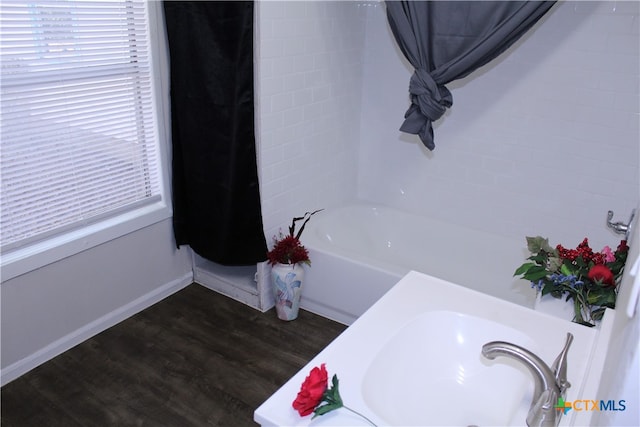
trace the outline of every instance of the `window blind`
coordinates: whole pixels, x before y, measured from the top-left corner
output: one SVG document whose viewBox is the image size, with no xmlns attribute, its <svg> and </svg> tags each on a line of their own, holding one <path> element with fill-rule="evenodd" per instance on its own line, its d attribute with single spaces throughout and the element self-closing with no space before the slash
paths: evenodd
<svg viewBox="0 0 640 427">
<path fill-rule="evenodd" d="M 50 1 L 24 2 L 4 0 L 0 4 L 1 109 L 0 114 L 0 179 L 1 183 L 0 220 L 1 248 L 5 251 L 157 200 L 161 197 L 158 148 L 145 0 L 103 1 Z"/>
</svg>

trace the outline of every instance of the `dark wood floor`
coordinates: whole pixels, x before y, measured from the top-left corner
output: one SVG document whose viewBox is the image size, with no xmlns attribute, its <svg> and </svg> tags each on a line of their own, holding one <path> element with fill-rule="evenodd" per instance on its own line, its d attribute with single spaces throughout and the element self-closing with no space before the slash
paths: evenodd
<svg viewBox="0 0 640 427">
<path fill-rule="evenodd" d="M 314 356 L 347 327 L 301 310 L 298 320 L 287 322 L 278 320 L 273 310 L 263 313 L 200 286 L 194 284 L 53 359 L 6 385 L 0 390 L 2 426 L 182 426 L 254 426 L 253 411 Z"/>
</svg>

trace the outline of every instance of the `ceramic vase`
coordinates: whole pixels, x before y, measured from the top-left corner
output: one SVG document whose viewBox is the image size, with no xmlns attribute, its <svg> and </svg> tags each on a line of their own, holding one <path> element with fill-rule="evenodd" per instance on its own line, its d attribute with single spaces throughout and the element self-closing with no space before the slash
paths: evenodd
<svg viewBox="0 0 640 427">
<path fill-rule="evenodd" d="M 566 295 L 564 295 L 560 298 L 556 298 L 549 294 L 543 296 L 538 291 L 534 305 L 535 310 L 567 320 L 571 321 L 575 316 L 573 300 L 566 301 Z"/>
<path fill-rule="evenodd" d="M 288 321 L 296 319 L 298 314 L 304 275 L 304 268 L 299 264 L 283 264 L 279 263 L 272 266 L 271 272 L 271 276 L 275 302 L 275 306 L 278 318 L 282 320 Z"/>
</svg>

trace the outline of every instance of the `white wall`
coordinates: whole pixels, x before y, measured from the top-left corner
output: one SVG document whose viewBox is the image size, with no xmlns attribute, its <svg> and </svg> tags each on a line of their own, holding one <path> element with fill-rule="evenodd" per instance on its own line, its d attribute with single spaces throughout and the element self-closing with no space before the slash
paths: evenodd
<svg viewBox="0 0 640 427">
<path fill-rule="evenodd" d="M 365 17 L 360 7 L 355 2 L 282 2 L 267 1 L 256 3 L 257 32 L 256 37 L 256 101 L 258 105 L 258 128 L 256 133 L 259 157 L 263 221 L 268 240 L 281 228 L 285 232 L 293 217 L 315 209 L 329 207 L 356 197 L 357 149 L 361 104 L 361 76 L 365 29 Z"/>
<path fill-rule="evenodd" d="M 617 244 L 618 237 L 604 227 L 607 210 L 614 210 L 617 220 L 627 221 L 639 198 L 639 10 L 640 2 L 562 2 L 555 5 L 536 27 L 501 57 L 464 79 L 448 85 L 453 94 L 454 106 L 434 127 L 436 150 L 431 153 L 421 147 L 417 137 L 400 133 L 398 129 L 409 104 L 407 88 L 412 71 L 396 47 L 388 28 L 383 4 L 368 8 L 365 51 L 358 193 L 359 197 L 481 230 L 500 234 L 524 241 L 524 236 L 542 234 L 553 242 L 575 247 L 586 235 L 598 251 L 605 244 Z"/>
<path fill-rule="evenodd" d="M 387 26 L 383 2 L 259 2 L 258 22 L 260 28 L 258 74 L 261 126 L 258 130 L 263 208 L 267 233 L 287 226 L 293 214 L 357 197 L 476 229 L 524 241 L 524 236 L 541 234 L 568 247 L 578 245 L 586 235 L 596 251 L 606 244 L 616 246 L 620 237 L 605 227 L 606 211 L 615 210 L 616 219 L 626 222 L 640 199 L 640 24 L 640 1 L 560 2 L 528 34 L 496 60 L 462 80 L 448 85 L 454 96 L 454 106 L 435 126 L 436 151 L 428 152 L 415 137 L 398 132 L 408 104 L 408 85 L 412 70 L 397 49 Z M 637 345 L 637 317 L 614 336 L 607 362 L 610 367 L 624 366 L 612 381 L 603 381 L 601 398 L 623 398 L 627 395 L 608 394 L 628 373 L 629 351 Z M 634 334 L 635 343 L 622 344 L 627 334 Z M 331 129 L 330 137 L 316 135 L 317 130 Z M 630 426 L 638 422 L 633 413 Z"/>
<path fill-rule="evenodd" d="M 192 282 L 191 260 L 189 249 L 175 249 L 171 218 L 31 272 L 1 283 L 1 353 L 2 383 L 9 381 L 43 362 L 154 303 Z"/>
<path fill-rule="evenodd" d="M 158 301 L 192 282 L 193 274 L 190 248 L 175 249 L 171 217 L 133 232 L 18 276 L 3 280 L 0 286 L 0 307 L 1 337 L 0 354 L 1 384 L 8 382 L 49 359 Z M 157 43 L 155 53 L 161 53 L 153 59 L 159 62 L 162 76 L 158 76 L 158 94 L 168 106 L 167 63 L 168 56 L 160 54 L 167 51 L 162 28 L 155 27 L 153 23 L 162 22 L 161 2 L 150 2 L 152 26 L 156 31 L 152 40 Z M 161 120 L 164 127 L 160 134 L 168 134 L 169 119 Z M 168 116 L 168 109 L 158 109 Z"/>
<path fill-rule="evenodd" d="M 331 206 L 354 197 L 394 206 L 408 211 L 524 241 L 524 235 L 546 235 L 552 242 L 572 246 L 588 236 L 596 250 L 619 239 L 604 226 L 607 210 L 616 212 L 615 220 L 628 221 L 630 212 L 640 198 L 639 175 L 639 2 L 559 2 L 529 33 L 498 59 L 464 79 L 449 84 L 455 105 L 435 126 L 436 151 L 428 152 L 415 137 L 398 131 L 408 104 L 408 84 L 412 70 L 396 47 L 387 25 L 383 2 L 257 2 L 257 96 L 260 110 L 257 133 L 265 229 L 268 237 L 287 225 L 291 217 L 307 210 Z"/>
</svg>

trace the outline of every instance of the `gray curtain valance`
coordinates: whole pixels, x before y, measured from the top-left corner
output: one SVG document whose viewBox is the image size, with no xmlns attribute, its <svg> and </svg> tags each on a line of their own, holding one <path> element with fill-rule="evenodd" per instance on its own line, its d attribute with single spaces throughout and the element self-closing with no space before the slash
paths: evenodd
<svg viewBox="0 0 640 427">
<path fill-rule="evenodd" d="M 400 49 L 415 69 L 409 85 L 411 103 L 400 130 L 407 133 L 417 134 L 428 149 L 434 150 L 432 122 L 439 119 L 452 104 L 452 95 L 444 85 L 450 82 L 464 77 L 496 57 L 510 46 L 537 22 L 553 5 L 555 1 L 386 1 L 388 22 Z"/>
</svg>

